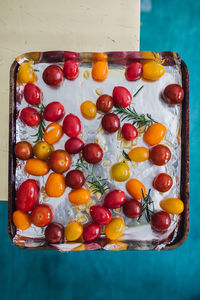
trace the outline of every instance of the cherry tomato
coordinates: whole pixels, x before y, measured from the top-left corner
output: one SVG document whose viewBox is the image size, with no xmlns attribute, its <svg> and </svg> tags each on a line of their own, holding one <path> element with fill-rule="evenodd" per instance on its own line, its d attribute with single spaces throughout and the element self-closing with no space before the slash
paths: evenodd
<svg viewBox="0 0 200 300">
<path fill-rule="evenodd" d="M 98 224 L 92 223 L 88 223 L 90 224 L 85 225 L 83 231 L 83 239 L 87 242 L 88 242 L 92 241 L 96 239 L 100 236 L 101 228 Z"/>
<path fill-rule="evenodd" d="M 96 164 L 100 162 L 102 160 L 103 156 L 103 151 L 99 144 L 95 143 L 90 143 L 84 146 L 82 152 L 83 150 L 83 156 L 85 160 L 89 163 Z"/>
<path fill-rule="evenodd" d="M 164 75 L 165 71 L 164 66 L 160 64 L 157 62 L 154 61 L 150 61 L 145 63 L 144 62 L 143 69 L 142 77 L 147 80 L 154 81 L 158 80 L 160 77 Z"/>
<path fill-rule="evenodd" d="M 184 209 L 184 205 L 183 201 L 178 198 L 165 198 L 167 199 L 163 199 L 160 203 L 160 207 L 166 212 L 170 214 L 177 214 L 177 215 L 182 213 Z"/>
<path fill-rule="evenodd" d="M 164 231 L 168 229 L 171 223 L 171 221 L 170 217 L 168 213 L 163 211 L 159 211 L 151 216 L 151 225 L 153 229 L 160 232 Z"/>
<path fill-rule="evenodd" d="M 40 204 L 34 208 L 31 214 L 31 220 L 34 225 L 38 227 L 42 227 L 46 226 L 51 222 L 53 217 L 53 213 L 50 207 L 51 206 L 49 206 L 45 204 Z"/>
<path fill-rule="evenodd" d="M 123 123 L 122 130 L 122 135 L 124 139 L 129 141 L 133 140 L 138 136 L 138 132 L 136 127 L 133 125 L 129 123 L 125 123 L 124 125 Z"/>
<path fill-rule="evenodd" d="M 64 76 L 63 71 L 59 66 L 55 65 L 50 65 L 44 70 L 43 75 L 43 79 L 46 84 L 50 86 L 56 86 L 60 85 L 63 80 Z"/>
<path fill-rule="evenodd" d="M 110 222 L 110 223 L 105 226 L 105 233 L 108 239 L 112 240 L 116 240 L 121 236 L 124 234 L 125 228 L 124 220 L 120 217 L 114 217 Z"/>
<path fill-rule="evenodd" d="M 68 51 L 64 51 L 64 54 L 65 60 L 76 60 L 74 61 L 78 60 L 79 56 L 79 53 L 75 52 Z"/>
<path fill-rule="evenodd" d="M 47 163 L 46 162 L 36 158 L 31 158 L 27 160 L 24 170 L 29 174 L 35 176 L 42 176 L 46 175 L 49 171 L 49 167 Z"/>
<path fill-rule="evenodd" d="M 72 170 L 68 172 L 65 179 L 66 183 L 67 186 L 73 189 L 79 189 L 84 185 L 85 181 L 85 177 L 82 171 L 78 170 Z"/>
<path fill-rule="evenodd" d="M 144 194 L 145 197 L 146 193 L 146 190 L 144 185 L 138 180 L 134 178 L 135 179 L 129 179 L 131 180 L 127 181 L 126 186 L 127 191 L 134 199 L 139 200 L 143 198 L 143 194 Z M 143 193 L 142 192 L 143 190 Z"/>
<path fill-rule="evenodd" d="M 63 226 L 57 223 L 53 222 L 51 223 L 46 227 L 45 232 L 45 239 L 50 243 L 56 243 L 60 242 L 63 238 L 63 234 L 64 230 L 63 231 Z"/>
<path fill-rule="evenodd" d="M 67 241 L 75 241 L 80 238 L 83 232 L 83 228 L 82 224 L 79 223 L 75 221 L 73 221 L 69 223 L 66 227 L 64 233 L 65 237 Z"/>
<path fill-rule="evenodd" d="M 149 152 L 147 148 L 143 147 L 137 147 L 133 148 L 133 149 L 129 151 L 128 155 L 131 160 L 135 162 L 143 162 L 147 160 L 148 160 L 149 156 Z"/>
<path fill-rule="evenodd" d="M 108 65 L 106 61 L 98 61 L 94 63 L 92 69 L 92 76 L 94 80 L 99 81 L 104 81 L 106 78 L 108 74 Z"/>
<path fill-rule="evenodd" d="M 81 105 L 80 110 L 81 108 L 81 112 L 83 116 L 83 117 L 89 120 L 94 119 L 96 115 L 96 106 L 93 102 L 88 100 L 88 101 L 83 102 Z"/>
<path fill-rule="evenodd" d="M 72 154 L 76 154 L 80 152 L 83 148 L 84 146 L 84 142 L 80 139 L 77 137 L 73 137 L 69 139 L 68 139 L 65 144 L 65 149 L 68 153 Z"/>
<path fill-rule="evenodd" d="M 104 206 L 107 208 L 113 209 L 121 207 L 125 202 L 126 201 L 126 197 L 124 192 L 120 190 L 116 189 L 113 189 L 115 190 L 111 190 L 109 193 L 108 192 L 104 198 Z"/>
<path fill-rule="evenodd" d="M 63 129 L 64 133 L 70 137 L 77 137 L 81 131 L 81 122 L 79 118 L 76 115 L 72 114 L 68 114 L 65 118 L 63 122 Z"/>
<path fill-rule="evenodd" d="M 63 132 L 62 127 L 61 125 L 55 122 L 54 122 L 50 124 L 46 127 L 44 134 L 44 139 L 47 143 L 51 145 L 59 141 L 62 136 Z"/>
<path fill-rule="evenodd" d="M 22 142 L 19 142 L 15 145 L 14 150 L 16 157 L 17 157 L 23 160 L 26 160 L 32 157 L 33 153 L 32 147 L 31 144 L 25 141 L 20 141 Z"/>
<path fill-rule="evenodd" d="M 160 192 L 165 192 L 169 191 L 172 186 L 173 182 L 173 181 L 170 175 L 169 175 L 165 173 L 161 173 L 157 175 L 154 180 L 153 183 L 154 188 Z"/>
<path fill-rule="evenodd" d="M 96 61 L 107 61 L 108 57 L 107 54 L 99 52 L 95 52 L 94 54 L 93 52 L 93 60 Z"/>
<path fill-rule="evenodd" d="M 32 83 L 27 83 L 24 88 L 24 97 L 27 103 L 31 105 L 39 104 L 43 99 L 43 96 L 41 90 L 40 91 L 39 87 Z"/>
<path fill-rule="evenodd" d="M 116 181 L 121 182 L 125 181 L 129 178 L 130 174 L 130 169 L 126 162 L 118 162 L 120 163 L 115 163 L 111 168 L 111 177 Z"/>
<path fill-rule="evenodd" d="M 150 159 L 153 164 L 160 166 L 165 165 L 171 158 L 171 152 L 169 148 L 168 147 L 161 144 L 160 144 L 153 147 L 149 150 L 150 155 Z"/>
<path fill-rule="evenodd" d="M 62 196 L 64 192 L 66 187 L 65 180 L 64 176 L 62 174 L 52 173 L 48 176 L 47 182 L 46 180 L 45 188 L 46 194 L 50 197 L 58 197 Z"/>
<path fill-rule="evenodd" d="M 130 81 L 134 81 L 140 79 L 142 75 L 142 64 L 139 62 L 134 62 L 130 64 L 126 69 L 125 73 L 126 79 Z"/>
<path fill-rule="evenodd" d="M 20 119 L 27 125 L 31 127 L 37 126 L 41 119 L 39 112 L 34 108 L 30 107 L 25 107 L 27 108 L 23 108 L 20 115 Z"/>
<path fill-rule="evenodd" d="M 97 100 L 96 104 L 97 110 L 104 113 L 108 113 L 113 107 L 113 100 L 111 96 L 104 94 L 105 95 L 101 95 Z"/>
<path fill-rule="evenodd" d="M 143 138 L 146 143 L 152 146 L 157 144 L 161 142 L 165 136 L 166 134 L 166 128 L 163 124 L 159 123 L 155 123 L 148 127 L 148 128 L 144 134 Z"/>
<path fill-rule="evenodd" d="M 17 76 L 18 76 L 19 83 L 32 83 L 37 80 L 37 76 L 36 76 L 33 68 L 30 62 L 23 62 L 19 67 Z"/>
<path fill-rule="evenodd" d="M 44 161 L 48 160 L 48 159 L 51 154 L 53 150 L 53 146 L 44 141 L 39 141 L 41 142 L 36 143 L 33 148 L 33 152 L 34 156 L 35 156 L 39 159 L 42 160 L 46 160 Z"/>
<path fill-rule="evenodd" d="M 101 124 L 104 130 L 108 133 L 112 133 L 116 132 L 119 129 L 120 125 L 120 121 L 119 117 L 115 114 L 113 113 L 109 113 L 105 115 L 102 119 Z"/>
<path fill-rule="evenodd" d="M 22 230 L 24 230 L 28 229 L 31 225 L 30 217 L 29 214 L 24 212 L 20 210 L 16 210 L 13 214 L 13 222 L 16 227 Z"/>
<path fill-rule="evenodd" d="M 64 116 L 65 112 L 64 106 L 59 102 L 55 101 L 50 103 L 45 107 L 43 114 L 44 119 L 47 121 L 55 122 L 59 120 Z"/>
<path fill-rule="evenodd" d="M 179 104 L 183 101 L 184 95 L 184 91 L 182 87 L 180 85 L 176 84 L 170 84 L 165 88 L 163 93 L 163 97 L 166 102 L 170 104 Z"/>
<path fill-rule="evenodd" d="M 71 60 L 67 60 L 64 64 L 63 70 L 65 78 L 67 78 L 69 80 L 73 80 L 77 78 L 79 73 L 78 65 L 75 61 Z"/>
<path fill-rule="evenodd" d="M 141 205 L 139 201 L 134 199 L 133 199 L 126 201 L 123 206 L 123 212 L 126 217 L 131 218 L 136 218 L 140 216 L 142 212 Z"/>
<path fill-rule="evenodd" d="M 69 197 L 69 202 L 74 203 L 72 204 L 78 205 L 86 203 L 90 198 L 90 191 L 86 189 L 82 188 L 78 189 L 76 189 L 71 191 L 70 193 L 69 191 L 68 199 Z"/>
<path fill-rule="evenodd" d="M 32 210 L 38 198 L 39 193 L 39 189 L 36 181 L 32 179 L 27 179 L 29 180 L 24 181 L 19 187 L 16 194 L 16 208 L 24 212 L 28 212 L 28 211 Z"/>
<path fill-rule="evenodd" d="M 128 90 L 124 87 L 120 86 L 116 86 L 113 90 L 113 95 L 112 95 L 115 107 L 116 106 L 117 106 L 125 108 L 129 106 L 131 104 L 132 100 L 132 96 Z"/>
<path fill-rule="evenodd" d="M 110 211 L 106 208 L 100 205 L 95 205 L 90 207 L 90 214 L 94 222 L 98 224 L 99 225 L 106 225 L 111 221 L 112 215 Z"/>
<path fill-rule="evenodd" d="M 69 169 L 71 162 L 71 158 L 67 151 L 61 150 L 57 150 L 53 152 L 52 153 L 48 161 L 48 164 L 51 169 L 55 172 L 57 173 L 61 173 L 65 172 Z"/>
</svg>

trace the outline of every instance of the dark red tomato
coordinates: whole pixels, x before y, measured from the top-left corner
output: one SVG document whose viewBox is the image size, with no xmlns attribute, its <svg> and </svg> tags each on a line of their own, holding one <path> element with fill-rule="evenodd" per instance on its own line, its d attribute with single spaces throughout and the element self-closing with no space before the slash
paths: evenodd
<svg viewBox="0 0 200 300">
<path fill-rule="evenodd" d="M 113 100 L 111 96 L 105 94 L 103 95 L 102 95 L 97 99 L 96 104 L 97 110 L 104 113 L 108 113 L 113 107 Z"/>
<path fill-rule="evenodd" d="M 133 125 L 129 123 L 125 123 L 124 125 L 123 123 L 122 130 L 122 135 L 124 139 L 129 141 L 133 140 L 138 136 L 138 132 L 136 127 Z"/>
<path fill-rule="evenodd" d="M 19 142 L 15 145 L 14 150 L 16 157 L 17 157 L 23 160 L 26 160 L 32 157 L 33 155 L 33 153 L 31 144 L 26 141 L 22 141 L 20 142 Z"/>
<path fill-rule="evenodd" d="M 132 100 L 132 96 L 130 92 L 124 87 L 120 86 L 116 86 L 113 90 L 113 95 L 112 95 L 115 107 L 116 106 L 117 106 L 125 108 L 129 106 L 131 104 Z"/>
<path fill-rule="evenodd" d="M 65 112 L 64 106 L 59 102 L 57 101 L 56 101 L 49 103 L 45 108 L 43 114 L 44 119 L 47 121 L 55 122 L 59 120 L 64 116 Z"/>
<path fill-rule="evenodd" d="M 70 137 L 77 137 L 81 131 L 81 122 L 79 118 L 76 115 L 72 114 L 68 114 L 65 118 L 63 122 L 63 129 L 64 133 Z"/>
<path fill-rule="evenodd" d="M 111 221 L 112 215 L 110 211 L 106 208 L 100 205 L 95 205 L 90 207 L 90 214 L 94 222 L 100 225 L 106 225 Z"/>
<path fill-rule="evenodd" d="M 116 132 L 119 129 L 120 125 L 120 121 L 119 117 L 115 114 L 113 113 L 109 113 L 105 115 L 102 119 L 101 124 L 104 130 L 108 133 L 112 133 Z"/>
<path fill-rule="evenodd" d="M 50 86 L 56 86 L 60 85 L 63 80 L 64 76 L 63 71 L 59 66 L 55 65 L 50 65 L 44 70 L 43 75 L 43 79 L 46 84 Z"/>
<path fill-rule="evenodd" d="M 45 239 L 50 243 L 56 243 L 60 242 L 63 238 L 63 234 L 64 230 L 63 231 L 63 226 L 57 223 L 53 222 L 51 223 L 46 227 L 45 232 Z"/>
<path fill-rule="evenodd" d="M 184 91 L 182 87 L 180 85 L 176 84 L 170 84 L 165 88 L 163 93 L 163 97 L 166 102 L 170 104 L 179 104 L 183 101 L 184 95 Z"/>
<path fill-rule="evenodd" d="M 64 64 L 63 73 L 64 71 L 64 76 L 69 80 L 73 80 L 77 78 L 79 73 L 78 65 L 75 61 L 71 60 L 67 60 Z"/>
<path fill-rule="evenodd" d="M 169 175 L 165 173 L 161 173 L 157 175 L 154 180 L 153 183 L 154 188 L 160 192 L 165 192 L 169 191 L 172 186 L 173 182 L 172 177 Z"/>
<path fill-rule="evenodd" d="M 110 191 L 104 198 L 104 206 L 107 208 L 113 209 L 121 207 L 125 202 L 126 201 L 126 197 L 124 192 L 120 190 L 115 189 L 115 190 Z"/>
<path fill-rule="evenodd" d="M 79 53 L 76 52 L 66 51 L 64 53 L 65 60 L 78 60 L 79 56 Z"/>
<path fill-rule="evenodd" d="M 72 170 L 68 172 L 65 179 L 66 183 L 67 186 L 73 189 L 79 189 L 84 185 L 85 181 L 85 177 L 82 171 L 78 170 Z"/>
<path fill-rule="evenodd" d="M 141 205 L 139 201 L 134 199 L 133 199 L 126 201 L 123 206 L 123 211 L 125 216 L 129 218 L 136 218 L 140 216 L 142 212 Z"/>
<path fill-rule="evenodd" d="M 24 212 L 28 212 L 28 211 L 32 210 L 38 198 L 39 193 L 39 189 L 36 181 L 32 179 L 27 179 L 29 180 L 24 181 L 19 187 L 16 194 L 16 203 L 17 209 L 18 209 Z"/>
<path fill-rule="evenodd" d="M 142 75 L 142 64 L 139 62 L 134 62 L 130 64 L 126 69 L 125 73 L 126 79 L 130 81 L 134 81 L 140 79 Z"/>
<path fill-rule="evenodd" d="M 97 239 L 100 235 L 101 229 L 99 225 L 94 223 L 90 223 L 86 225 L 85 224 L 83 231 L 83 239 L 87 242 L 93 241 L 93 240 Z"/>
<path fill-rule="evenodd" d="M 171 223 L 171 219 L 168 213 L 163 211 L 159 211 L 151 216 L 151 225 L 154 230 L 162 232 L 168 229 Z"/>
<path fill-rule="evenodd" d="M 68 153 L 72 154 L 76 154 L 80 152 L 83 148 L 84 146 L 84 142 L 80 139 L 77 137 L 73 137 L 69 139 L 68 139 L 65 144 L 65 149 Z"/>
<path fill-rule="evenodd" d="M 49 206 L 45 204 L 40 204 L 34 208 L 30 216 L 33 224 L 38 227 L 43 227 L 48 225 L 52 221 L 53 217 L 53 213 L 50 207 L 51 206 Z"/>
<path fill-rule="evenodd" d="M 102 160 L 103 156 L 103 151 L 101 147 L 96 143 L 90 143 L 84 146 L 82 152 L 83 150 L 83 156 L 85 160 L 89 163 L 96 164 L 100 162 Z"/>
<path fill-rule="evenodd" d="M 39 112 L 34 108 L 30 107 L 25 107 L 27 108 L 23 108 L 20 115 L 20 119 L 27 125 L 31 127 L 37 126 L 41 119 Z"/>
<path fill-rule="evenodd" d="M 149 150 L 150 155 L 150 159 L 153 164 L 160 166 L 164 165 L 170 160 L 171 156 L 171 152 L 169 148 L 168 147 L 161 144 L 159 144 L 153 147 Z"/>
<path fill-rule="evenodd" d="M 29 103 L 31 105 L 39 104 L 43 99 L 43 96 L 41 90 L 40 91 L 39 87 L 32 83 L 27 83 L 24 88 L 24 97 L 27 103 Z"/>
</svg>

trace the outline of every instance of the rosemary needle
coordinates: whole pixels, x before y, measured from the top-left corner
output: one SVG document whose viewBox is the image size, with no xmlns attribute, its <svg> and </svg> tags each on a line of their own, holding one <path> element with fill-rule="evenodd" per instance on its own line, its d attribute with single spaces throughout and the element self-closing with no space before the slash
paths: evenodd
<svg viewBox="0 0 200 300">
<path fill-rule="evenodd" d="M 141 216 L 142 218 L 143 212 L 145 216 L 147 222 L 149 223 L 151 218 L 151 214 L 155 213 L 154 212 L 154 211 L 150 210 L 149 205 L 154 203 L 153 202 L 153 201 L 150 195 L 151 189 L 149 189 L 148 193 L 145 197 L 143 189 L 141 189 L 143 197 L 141 201 L 141 205 L 142 211 L 141 215 L 140 215 L 137 220 L 139 223 Z M 154 210 L 154 206 L 153 209 Z"/>
<path fill-rule="evenodd" d="M 45 122 L 43 116 L 43 114 L 45 107 L 42 103 L 37 104 L 39 105 L 35 105 L 39 108 L 40 120 L 37 133 L 34 135 L 31 136 L 36 137 L 36 140 L 33 142 L 36 143 L 39 141 L 42 141 L 43 139 L 43 137 L 45 129 Z"/>
</svg>

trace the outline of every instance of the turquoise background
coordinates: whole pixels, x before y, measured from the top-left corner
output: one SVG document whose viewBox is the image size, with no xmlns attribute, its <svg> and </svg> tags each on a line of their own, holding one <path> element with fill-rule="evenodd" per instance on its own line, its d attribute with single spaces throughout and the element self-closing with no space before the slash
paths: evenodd
<svg viewBox="0 0 200 300">
<path fill-rule="evenodd" d="M 189 67 L 190 77 L 190 131 L 191 135 L 190 148 L 191 177 L 190 190 L 190 232 L 187 241 L 179 248 L 173 251 L 153 252 L 81 252 L 66 254 L 47 251 L 28 251 L 19 249 L 11 243 L 7 231 L 7 203 L 0 203 L 0 291 L 1 299 L 7 300 L 24 299 L 41 299 L 45 300 L 64 299 L 92 300 L 119 299 L 190 299 L 195 300 L 200 298 L 200 262 L 199 258 L 200 248 L 199 218 L 200 214 L 199 195 L 198 189 L 200 180 L 199 163 L 199 124 L 200 106 L 199 85 L 200 21 L 200 1 L 170 0 L 166 1 L 153 1 L 151 12 L 142 12 L 141 19 L 141 50 L 149 50 L 158 51 L 169 50 L 178 52 Z"/>
</svg>

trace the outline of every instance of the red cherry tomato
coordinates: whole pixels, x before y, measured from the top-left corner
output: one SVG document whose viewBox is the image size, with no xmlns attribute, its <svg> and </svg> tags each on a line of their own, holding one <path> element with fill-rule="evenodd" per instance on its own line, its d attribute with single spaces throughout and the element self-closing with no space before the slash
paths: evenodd
<svg viewBox="0 0 200 300">
<path fill-rule="evenodd" d="M 19 187 L 16 194 L 16 203 L 17 209 L 18 209 L 24 212 L 28 212 L 28 211 L 32 210 L 38 198 L 39 193 L 39 189 L 36 181 L 32 179 L 27 179 L 29 180 L 24 181 Z"/>
<path fill-rule="evenodd" d="M 113 107 L 113 100 L 111 96 L 104 94 L 105 95 L 101 95 L 97 100 L 96 104 L 97 110 L 104 113 L 108 113 Z"/>
<path fill-rule="evenodd" d="M 51 223 L 46 227 L 45 232 L 45 239 L 50 243 L 56 243 L 60 242 L 63 238 L 64 232 L 63 226 L 57 223 L 53 222 L 54 223 Z"/>
<path fill-rule="evenodd" d="M 124 108 L 128 107 L 131 104 L 132 100 L 132 96 L 128 90 L 124 87 L 120 86 L 116 86 L 113 90 L 113 95 L 112 95 L 114 103 L 116 106 L 120 106 Z"/>
<path fill-rule="evenodd" d="M 106 114 L 102 119 L 102 122 L 101 123 L 104 130 L 108 133 L 113 133 L 117 131 L 119 129 L 120 125 L 120 120 L 118 116 L 116 114 L 112 113 L 110 113 Z"/>
<path fill-rule="evenodd" d="M 90 223 L 86 225 L 83 230 L 83 239 L 87 242 L 93 241 L 93 240 L 97 239 L 100 235 L 101 229 L 99 225 L 94 223 Z"/>
<path fill-rule="evenodd" d="M 77 52 L 65 51 L 64 54 L 65 60 L 78 60 L 79 56 L 79 53 Z"/>
<path fill-rule="evenodd" d="M 176 84 L 170 84 L 165 88 L 163 93 L 163 97 L 166 102 L 170 104 L 179 104 L 183 101 L 184 95 L 184 91 L 182 87 L 180 85 Z"/>
<path fill-rule="evenodd" d="M 43 75 L 43 79 L 46 84 L 50 86 L 56 86 L 60 85 L 63 80 L 64 75 L 63 72 L 63 71 L 59 66 L 55 65 L 50 65 L 44 70 Z"/>
<path fill-rule="evenodd" d="M 59 102 L 55 101 L 50 103 L 45 107 L 43 114 L 44 119 L 47 121 L 55 122 L 59 120 L 64 116 L 65 112 L 64 106 Z"/>
<path fill-rule="evenodd" d="M 160 192 L 165 192 L 169 191 L 172 186 L 173 182 L 173 181 L 170 175 L 169 175 L 165 173 L 161 173 L 157 175 L 154 180 L 153 183 L 154 188 Z"/>
<path fill-rule="evenodd" d="M 73 189 L 79 189 L 84 185 L 85 181 L 85 177 L 82 171 L 78 170 L 72 170 L 68 172 L 65 179 L 66 183 L 67 186 Z"/>
<path fill-rule="evenodd" d="M 168 147 L 161 144 L 158 144 L 150 149 L 149 152 L 150 156 L 149 156 L 152 163 L 159 166 L 165 165 L 170 159 L 171 157 L 171 152 L 169 148 Z"/>
<path fill-rule="evenodd" d="M 53 217 L 53 213 L 51 209 L 48 205 L 44 204 L 40 204 L 34 208 L 30 216 L 33 224 L 38 227 L 42 227 L 46 226 L 51 222 Z"/>
<path fill-rule="evenodd" d="M 65 118 L 63 122 L 63 129 L 64 133 L 70 137 L 77 137 L 81 131 L 81 122 L 79 118 L 76 115 L 72 114 L 68 114 Z"/>
<path fill-rule="evenodd" d="M 133 140 L 138 136 L 138 132 L 136 127 L 133 125 L 129 123 L 125 123 L 124 125 L 123 123 L 122 130 L 122 135 L 124 139 L 129 141 Z"/>
<path fill-rule="evenodd" d="M 141 205 L 139 201 L 134 199 L 133 199 L 126 201 L 123 206 L 123 211 L 126 217 L 131 218 L 136 218 L 140 216 L 142 212 Z"/>
<path fill-rule="evenodd" d="M 55 172 L 57 173 L 61 173 L 65 172 L 69 169 L 71 162 L 71 158 L 67 151 L 61 150 L 55 150 L 50 156 L 48 162 L 49 167 Z"/>
<path fill-rule="evenodd" d="M 154 230 L 162 232 L 168 229 L 171 223 L 171 219 L 168 213 L 163 211 L 159 211 L 151 216 L 151 225 Z"/>
<path fill-rule="evenodd" d="M 104 198 L 104 206 L 107 208 L 113 209 L 121 207 L 125 202 L 126 201 L 126 197 L 124 192 L 120 190 L 115 189 L 115 190 L 110 191 Z"/>
<path fill-rule="evenodd" d="M 41 119 L 40 115 L 36 109 L 31 107 L 27 107 L 23 109 L 22 110 L 20 115 L 20 119 L 27 125 L 31 127 L 33 127 L 37 125 L 39 124 L 37 123 L 39 123 Z"/>
<path fill-rule="evenodd" d="M 85 160 L 89 163 L 96 164 L 100 162 L 102 160 L 103 156 L 103 151 L 101 147 L 96 143 L 90 143 L 86 145 L 85 145 L 82 151 L 83 151 L 83 156 Z"/>
<path fill-rule="evenodd" d="M 22 141 L 20 142 L 19 142 L 15 145 L 14 150 L 16 157 L 17 157 L 23 160 L 26 160 L 32 157 L 33 156 L 33 152 L 31 144 L 26 141 Z"/>
<path fill-rule="evenodd" d="M 84 146 L 84 142 L 80 139 L 77 137 L 73 137 L 69 139 L 68 139 L 65 144 L 65 149 L 68 153 L 72 154 L 76 154 L 80 152 L 83 148 Z"/>
<path fill-rule="evenodd" d="M 71 60 L 67 60 L 64 64 L 63 73 L 64 71 L 64 76 L 69 80 L 73 80 L 77 78 L 78 76 L 79 71 L 78 66 L 78 65 L 75 61 Z"/>
<path fill-rule="evenodd" d="M 111 221 L 112 215 L 110 211 L 106 208 L 100 205 L 95 205 L 90 207 L 90 214 L 94 222 L 98 224 L 99 225 L 106 225 Z"/>
<path fill-rule="evenodd" d="M 139 62 L 134 62 L 130 64 L 126 69 L 125 73 L 126 79 L 130 81 L 134 81 L 140 79 L 142 75 L 142 64 Z"/>
<path fill-rule="evenodd" d="M 39 104 L 43 99 L 43 96 L 41 90 L 40 91 L 39 87 L 32 83 L 27 83 L 24 88 L 24 97 L 27 103 L 31 105 Z"/>
</svg>

